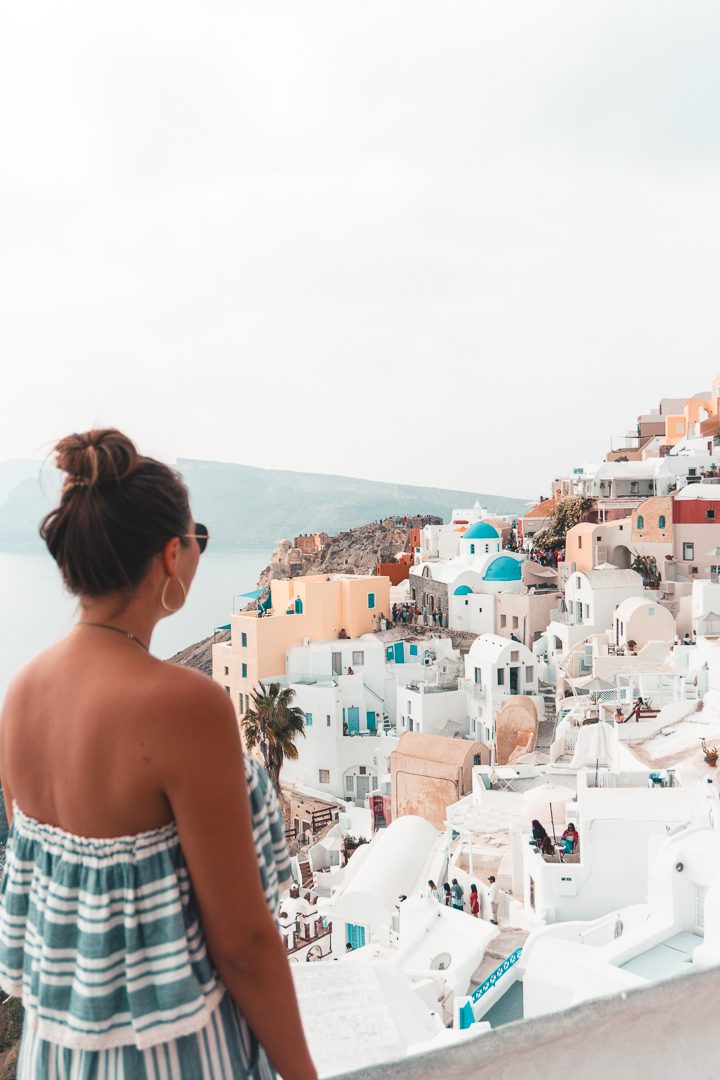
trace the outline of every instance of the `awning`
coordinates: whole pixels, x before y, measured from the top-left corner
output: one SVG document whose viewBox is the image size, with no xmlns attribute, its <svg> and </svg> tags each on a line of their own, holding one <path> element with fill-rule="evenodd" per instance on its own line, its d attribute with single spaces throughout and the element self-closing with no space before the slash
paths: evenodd
<svg viewBox="0 0 720 1080">
<path fill-rule="evenodd" d="M 215 632 L 225 631 L 227 630 L 231 630 L 231 624 L 229 623 L 224 625 L 215 627 Z"/>
<path fill-rule="evenodd" d="M 265 589 L 259 589 L 244 593 L 238 595 L 243 598 L 247 598 L 253 600 L 259 599 L 265 591 Z"/>
</svg>

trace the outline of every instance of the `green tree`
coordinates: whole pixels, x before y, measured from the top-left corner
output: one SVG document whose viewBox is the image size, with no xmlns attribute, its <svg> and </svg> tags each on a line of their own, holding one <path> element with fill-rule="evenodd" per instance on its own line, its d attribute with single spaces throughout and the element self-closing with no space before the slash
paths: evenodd
<svg viewBox="0 0 720 1080">
<path fill-rule="evenodd" d="M 631 568 L 642 576 L 644 587 L 655 589 L 659 588 L 661 581 L 661 577 L 655 557 L 651 555 L 641 555 L 636 552 L 632 561 Z"/>
<path fill-rule="evenodd" d="M 266 769 L 278 793 L 280 792 L 280 772 L 285 759 L 296 760 L 299 752 L 294 742 L 299 735 L 305 735 L 305 715 L 300 708 L 292 704 L 295 694 L 293 690 L 281 687 L 278 683 L 272 683 L 267 686 L 261 686 L 252 695 L 252 705 L 241 721 L 247 747 L 251 750 L 259 748 Z"/>
<path fill-rule="evenodd" d="M 589 497 L 577 496 L 568 496 L 561 499 L 553 512 L 546 528 L 537 533 L 533 539 L 534 547 L 544 551 L 549 551 L 564 547 L 567 532 L 586 518 L 587 514 L 595 506 L 595 500 Z"/>
</svg>

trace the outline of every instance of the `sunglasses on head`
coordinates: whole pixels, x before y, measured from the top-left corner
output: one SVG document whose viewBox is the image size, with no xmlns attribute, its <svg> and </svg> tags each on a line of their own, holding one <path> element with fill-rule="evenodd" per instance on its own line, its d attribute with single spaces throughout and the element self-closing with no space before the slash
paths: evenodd
<svg viewBox="0 0 720 1080">
<path fill-rule="evenodd" d="M 209 540 L 209 533 L 207 527 L 199 522 L 195 522 L 195 531 L 191 534 L 184 534 L 184 538 L 196 539 L 199 550 L 201 554 L 205 551 Z"/>
</svg>

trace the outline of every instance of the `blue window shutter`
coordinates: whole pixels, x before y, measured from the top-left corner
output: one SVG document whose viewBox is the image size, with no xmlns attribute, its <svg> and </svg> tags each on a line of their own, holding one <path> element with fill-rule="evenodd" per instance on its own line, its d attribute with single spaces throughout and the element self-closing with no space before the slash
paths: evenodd
<svg viewBox="0 0 720 1080">
<path fill-rule="evenodd" d="M 242 631 L 241 636 L 241 645 L 243 648 L 247 647 L 247 633 Z"/>
<path fill-rule="evenodd" d="M 312 726 L 313 720 L 312 713 L 306 711 L 305 716 L 305 723 L 307 727 Z"/>
<path fill-rule="evenodd" d="M 243 678 L 247 678 L 247 665 L 246 663 L 242 663 L 241 670 L 241 674 Z"/>
<path fill-rule="evenodd" d="M 368 593 L 368 609 L 375 609 L 375 593 Z"/>
</svg>

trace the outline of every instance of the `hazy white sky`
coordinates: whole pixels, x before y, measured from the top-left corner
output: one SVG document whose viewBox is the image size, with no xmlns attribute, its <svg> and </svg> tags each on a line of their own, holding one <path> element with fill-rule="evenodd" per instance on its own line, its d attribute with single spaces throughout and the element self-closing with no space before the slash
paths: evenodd
<svg viewBox="0 0 720 1080">
<path fill-rule="evenodd" d="M 35 456 L 65 432 L 108 423 L 125 428 L 146 451 L 167 457 L 192 456 L 528 496 L 545 491 L 552 473 L 603 453 L 609 438 L 663 396 L 697 393 L 718 371 L 720 8 L 716 2 L 529 0 L 428 3 L 411 0 L 242 3 L 28 2 L 4 7 L 0 25 L 0 343 L 4 364 L 0 458 Z"/>
</svg>

